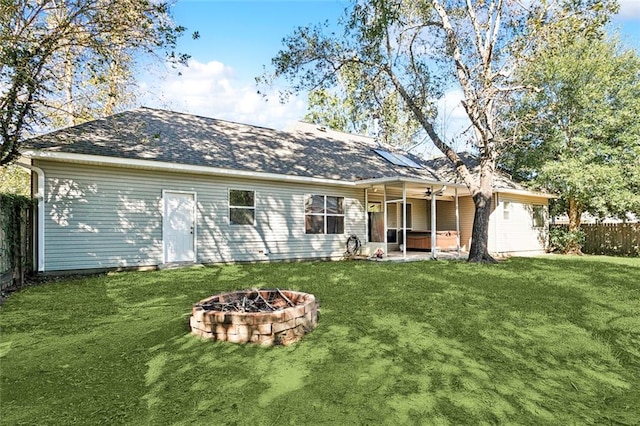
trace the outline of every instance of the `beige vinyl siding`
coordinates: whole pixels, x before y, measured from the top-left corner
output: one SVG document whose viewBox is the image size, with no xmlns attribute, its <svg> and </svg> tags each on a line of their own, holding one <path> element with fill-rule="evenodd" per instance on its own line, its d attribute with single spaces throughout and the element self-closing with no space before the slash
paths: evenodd
<svg viewBox="0 0 640 426">
<path fill-rule="evenodd" d="M 406 201 L 412 205 L 412 217 L 413 221 L 412 226 L 412 230 L 418 231 L 422 231 L 428 229 L 428 225 L 430 218 L 427 208 L 428 201 L 424 199 L 414 199 L 410 198 Z"/>
<path fill-rule="evenodd" d="M 497 194 L 497 207 L 492 214 L 492 227 L 490 231 L 490 239 L 494 240 L 491 250 L 498 253 L 539 253 L 545 250 L 548 238 L 548 202 L 547 198 L 506 194 Z M 545 207 L 545 226 L 536 229 L 533 220 L 533 205 L 541 205 Z M 508 203 L 509 214 L 505 219 L 505 203 Z"/>
<path fill-rule="evenodd" d="M 138 170 L 127 168 L 102 167 L 46 161 L 38 161 L 36 165 L 44 170 L 46 176 L 45 193 L 45 271 L 159 265 L 163 260 L 162 219 L 162 190 L 196 192 L 197 206 L 197 260 L 204 263 L 341 257 L 344 253 L 346 236 L 353 232 L 361 236 L 365 235 L 364 191 L 359 189 L 316 185 L 292 184 L 245 179 L 233 179 L 202 175 Z M 304 194 L 319 194 L 345 197 L 345 235 L 305 235 L 304 206 Z M 229 225 L 228 189 L 247 189 L 256 191 L 256 225 Z"/>
<path fill-rule="evenodd" d="M 455 205 L 455 201 L 436 200 L 436 231 L 443 231 L 456 230 Z M 429 218 L 428 222 L 430 223 L 431 213 L 430 214 L 431 207 L 430 200 L 428 203 L 428 210 Z M 426 229 L 430 230 L 431 226 Z"/>
<path fill-rule="evenodd" d="M 106 171 L 92 167 L 50 162 L 38 162 L 37 165 L 45 171 L 45 271 L 157 265 L 162 261 L 162 219 L 160 215 L 161 192 L 156 192 L 144 175 L 135 176 L 129 171 L 117 169 Z"/>
<path fill-rule="evenodd" d="M 460 246 L 463 251 L 467 251 L 470 249 L 473 225 L 475 210 L 475 206 L 472 197 L 468 196 L 459 198 L 459 211 L 460 233 Z"/>
</svg>

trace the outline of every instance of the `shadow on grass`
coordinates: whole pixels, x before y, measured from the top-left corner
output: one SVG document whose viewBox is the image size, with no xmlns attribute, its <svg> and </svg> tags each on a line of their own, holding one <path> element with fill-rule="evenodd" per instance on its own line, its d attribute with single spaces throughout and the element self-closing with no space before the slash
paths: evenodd
<svg viewBox="0 0 640 426">
<path fill-rule="evenodd" d="M 393 264 L 348 262 L 243 265 L 138 274 L 120 274 L 21 293 L 0 311 L 3 328 L 0 353 L 4 367 L 2 374 L 3 424 L 18 423 L 37 418 L 49 423 L 228 424 L 469 424 L 488 423 L 567 424 L 637 423 L 640 332 L 636 323 L 639 303 L 640 261 L 561 259 L 515 259 L 492 266 L 450 262 Z M 293 346 L 268 348 L 203 341 L 188 334 L 188 317 L 192 303 L 217 292 L 253 287 L 277 287 L 314 293 L 322 305 L 319 327 Z M 69 325 L 70 319 L 89 307 L 92 299 L 97 304 L 84 325 Z M 21 316 L 24 309 L 36 303 L 45 308 L 36 314 L 38 325 Z"/>
<path fill-rule="evenodd" d="M 170 382 L 190 376 L 191 390 L 177 405 L 189 405 L 193 420 L 212 417 L 229 424 L 244 418 L 260 424 L 276 424 L 284 419 L 295 424 L 382 424 L 433 423 L 474 424 L 482 422 L 501 423 L 523 418 L 534 423 L 578 422 L 597 423 L 609 418 L 624 421 L 629 409 L 606 414 L 606 406 L 622 395 L 619 405 L 623 408 L 632 385 L 609 344 L 572 321 L 588 322 L 584 308 L 594 303 L 578 289 L 527 279 L 522 283 L 522 271 L 488 269 L 479 271 L 456 266 L 435 276 L 426 271 L 375 270 L 375 276 L 388 283 L 386 288 L 366 287 L 357 274 L 341 271 L 325 276 L 333 294 L 323 294 L 324 285 L 304 279 L 289 281 L 313 287 L 324 297 L 320 327 L 292 348 L 261 348 L 197 342 L 189 336 L 178 337 L 166 350 L 171 356 L 159 355 L 164 371 L 153 384 L 149 399 L 158 403 L 149 410 L 160 418 L 180 421 L 185 411 L 161 402 L 181 398 L 168 391 Z M 478 284 L 457 283 L 462 275 Z M 328 303 L 337 297 L 343 302 L 339 306 Z"/>
</svg>

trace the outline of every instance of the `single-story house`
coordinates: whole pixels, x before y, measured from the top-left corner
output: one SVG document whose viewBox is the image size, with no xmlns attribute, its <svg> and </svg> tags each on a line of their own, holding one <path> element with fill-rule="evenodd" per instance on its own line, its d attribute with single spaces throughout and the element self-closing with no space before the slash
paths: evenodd
<svg viewBox="0 0 640 426">
<path fill-rule="evenodd" d="M 379 144 L 372 138 L 338 132 L 303 123 L 288 132 L 156 109 L 140 108 L 32 138 L 23 145 L 21 163 L 32 171 L 33 192 L 37 198 L 36 263 L 40 272 L 157 266 L 182 262 L 204 263 L 325 258 L 343 258 L 348 237 L 354 234 L 361 240 L 363 255 L 380 250 L 386 255 L 406 256 L 407 250 L 430 250 L 435 257 L 439 250 L 467 251 L 470 245 L 474 208 L 468 189 L 458 181 L 450 164 L 442 159 L 429 161 Z M 491 219 L 489 247 L 492 253 L 540 253 L 546 248 L 548 221 L 548 195 L 529 191 L 502 174 L 497 174 Z M 473 157 L 465 156 L 473 167 Z"/>
</svg>

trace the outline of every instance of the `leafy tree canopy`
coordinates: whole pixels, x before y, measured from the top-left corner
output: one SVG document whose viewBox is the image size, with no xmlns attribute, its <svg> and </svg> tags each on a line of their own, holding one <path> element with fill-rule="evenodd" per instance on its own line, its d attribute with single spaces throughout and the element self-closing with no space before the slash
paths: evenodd
<svg viewBox="0 0 640 426">
<path fill-rule="evenodd" d="M 627 212 L 640 213 L 640 105 L 640 59 L 633 49 L 624 49 L 617 40 L 589 33 L 575 33 L 556 37 L 532 56 L 526 67 L 521 70 L 522 79 L 537 89 L 526 94 L 513 110 L 516 135 L 519 141 L 507 158 L 517 176 L 528 180 L 559 195 L 557 210 L 568 213 L 571 230 L 578 230 L 582 212 L 588 212 L 598 217 L 613 216 L 624 217 Z"/>
<path fill-rule="evenodd" d="M 0 166 L 0 193 L 13 194 L 26 196 L 30 196 L 30 176 L 29 172 L 14 164 L 4 166 Z"/>
<path fill-rule="evenodd" d="M 170 62 L 184 62 L 188 57 L 175 52 L 176 40 L 186 29 L 171 22 L 169 3 L 155 0 L 0 0 L 0 164 L 6 164 L 17 156 L 20 143 L 30 132 L 64 124 L 71 124 L 100 115 L 113 113 L 116 106 L 127 102 L 133 69 L 137 59 L 145 55 L 164 52 Z"/>
</svg>

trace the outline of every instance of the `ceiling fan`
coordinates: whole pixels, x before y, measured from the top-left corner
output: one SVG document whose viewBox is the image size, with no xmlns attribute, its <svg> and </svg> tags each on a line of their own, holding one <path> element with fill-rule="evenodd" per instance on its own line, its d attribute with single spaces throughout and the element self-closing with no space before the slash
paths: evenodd
<svg viewBox="0 0 640 426">
<path fill-rule="evenodd" d="M 427 189 L 425 192 L 425 197 L 430 198 L 436 196 L 442 196 L 447 187 L 448 186 L 444 185 L 441 188 L 436 191 L 433 191 L 433 187 L 431 186 L 427 187 Z"/>
</svg>

